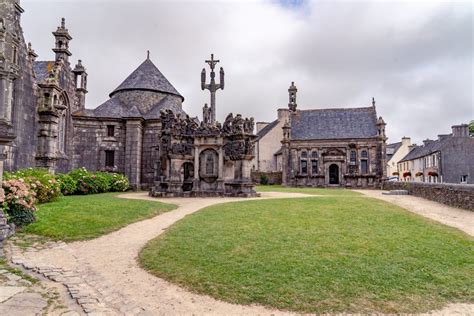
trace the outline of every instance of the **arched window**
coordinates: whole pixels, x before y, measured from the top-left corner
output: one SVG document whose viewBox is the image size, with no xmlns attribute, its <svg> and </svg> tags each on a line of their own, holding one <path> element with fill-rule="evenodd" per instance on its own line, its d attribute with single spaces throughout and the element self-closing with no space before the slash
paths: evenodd
<svg viewBox="0 0 474 316">
<path fill-rule="evenodd" d="M 316 151 L 312 151 L 311 157 L 314 158 L 312 159 L 318 158 L 318 152 Z"/>
<path fill-rule="evenodd" d="M 368 154 L 366 150 L 363 150 L 361 153 L 361 158 L 368 158 Z"/>
<path fill-rule="evenodd" d="M 307 152 L 306 151 L 302 151 L 301 153 L 301 157 L 302 159 L 306 159 L 307 157 Z"/>
</svg>

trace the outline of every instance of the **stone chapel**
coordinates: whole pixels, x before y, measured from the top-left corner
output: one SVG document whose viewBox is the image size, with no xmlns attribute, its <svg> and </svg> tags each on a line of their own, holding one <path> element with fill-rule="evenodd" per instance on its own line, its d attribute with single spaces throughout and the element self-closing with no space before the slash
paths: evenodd
<svg viewBox="0 0 474 316">
<path fill-rule="evenodd" d="M 110 92 L 108 100 L 94 109 L 86 109 L 87 71 L 80 59 L 74 67 L 70 63 L 71 52 L 68 45 L 72 39 L 64 18 L 54 32 L 53 60 L 37 60 L 37 56 L 30 44 L 26 45 L 20 22 L 23 10 L 17 0 L 0 1 L 0 118 L 0 160 L 5 170 L 14 170 L 30 167 L 44 167 L 56 174 L 82 167 L 92 171 L 111 171 L 123 173 L 127 176 L 133 189 L 150 189 L 154 196 L 256 196 L 250 173 L 254 150 L 253 119 L 244 118 L 239 114 L 229 114 L 222 125 L 215 120 L 215 92 L 224 88 L 224 69 L 219 69 L 220 83 L 216 83 L 214 68 L 219 61 L 212 56 L 207 62 L 211 68 L 210 83 L 206 84 L 206 73 L 204 68 L 201 74 L 201 88 L 211 92 L 211 105 L 203 107 L 203 121 L 188 116 L 182 108 L 183 97 L 154 64 L 148 56 L 117 88 Z"/>
<path fill-rule="evenodd" d="M 257 122 L 257 132 L 256 151 L 252 167 L 259 174 L 268 174 L 281 173 L 281 182 L 285 186 L 338 187 L 374 187 L 380 185 L 382 180 L 386 177 L 385 159 L 386 143 L 385 123 L 382 117 L 378 117 L 374 98 L 371 106 L 355 108 L 334 108 L 301 110 L 297 108 L 297 89 L 293 82 L 288 90 L 289 98 L 288 107 L 279 109 L 277 119 L 271 122 Z"/>
</svg>

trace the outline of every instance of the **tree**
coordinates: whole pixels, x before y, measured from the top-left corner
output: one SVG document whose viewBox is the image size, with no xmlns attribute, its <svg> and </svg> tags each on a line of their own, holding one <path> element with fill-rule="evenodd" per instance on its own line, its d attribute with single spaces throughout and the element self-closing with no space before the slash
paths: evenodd
<svg viewBox="0 0 474 316">
<path fill-rule="evenodd" d="M 474 120 L 471 120 L 469 124 L 469 134 L 472 136 L 474 136 Z"/>
</svg>

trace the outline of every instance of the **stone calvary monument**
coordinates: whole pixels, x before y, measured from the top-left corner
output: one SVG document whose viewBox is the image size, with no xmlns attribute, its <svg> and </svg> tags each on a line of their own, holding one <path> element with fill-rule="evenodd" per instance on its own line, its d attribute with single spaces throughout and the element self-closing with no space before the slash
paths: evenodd
<svg viewBox="0 0 474 316">
<path fill-rule="evenodd" d="M 161 110 L 160 119 L 162 125 L 155 149 L 159 158 L 156 163 L 155 169 L 155 184 L 150 190 L 150 195 L 156 197 L 195 196 L 229 196 L 250 197 L 257 196 L 254 184 L 251 179 L 251 162 L 254 157 L 254 143 L 257 136 L 253 134 L 254 126 L 254 118 L 243 118 L 240 114 L 234 115 L 230 112 L 222 125 L 216 121 L 216 115 L 215 94 L 218 89 L 224 89 L 224 69 L 220 67 L 220 82 L 216 84 L 214 69 L 219 60 L 215 60 L 211 53 L 211 59 L 206 61 L 211 68 L 210 83 L 206 85 L 206 72 L 204 68 L 201 73 L 201 88 L 209 90 L 211 95 L 211 107 L 203 106 L 203 119 L 200 123 L 197 119 L 175 113 L 169 109 Z"/>
</svg>

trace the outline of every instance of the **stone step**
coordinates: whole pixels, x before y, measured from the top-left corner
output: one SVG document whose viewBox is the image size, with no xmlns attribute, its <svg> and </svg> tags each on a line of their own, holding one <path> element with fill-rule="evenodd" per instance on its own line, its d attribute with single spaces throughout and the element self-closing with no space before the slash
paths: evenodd
<svg viewBox="0 0 474 316">
<path fill-rule="evenodd" d="M 387 195 L 409 195 L 408 190 L 391 190 L 388 192 L 382 192 L 382 194 Z"/>
</svg>

